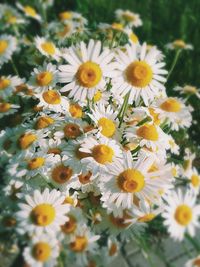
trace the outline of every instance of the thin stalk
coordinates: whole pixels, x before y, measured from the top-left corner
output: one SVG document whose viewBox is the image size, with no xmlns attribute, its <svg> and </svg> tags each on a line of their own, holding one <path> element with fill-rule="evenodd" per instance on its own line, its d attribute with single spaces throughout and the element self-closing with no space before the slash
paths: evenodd
<svg viewBox="0 0 200 267">
<path fill-rule="evenodd" d="M 170 76 L 174 69 L 180 55 L 181 51 L 181 49 L 178 49 L 176 52 L 175 56 L 170 69 L 168 73 L 167 80 L 168 80 Z"/>
<path fill-rule="evenodd" d="M 198 240 L 196 240 L 187 233 L 186 235 L 186 239 L 187 239 L 199 254 L 200 251 L 200 244 L 196 241 Z"/>
<path fill-rule="evenodd" d="M 124 102 L 122 106 L 122 110 L 120 115 L 121 115 L 119 119 L 120 123 L 119 121 L 119 128 L 120 128 L 123 121 L 124 116 L 126 112 L 128 106 L 128 102 L 130 94 L 130 90 L 126 95 L 124 99 Z"/>
<path fill-rule="evenodd" d="M 15 74 L 19 76 L 19 74 L 16 66 L 12 58 L 11 57 L 11 61 L 10 59 L 12 67 L 15 73 Z"/>
</svg>

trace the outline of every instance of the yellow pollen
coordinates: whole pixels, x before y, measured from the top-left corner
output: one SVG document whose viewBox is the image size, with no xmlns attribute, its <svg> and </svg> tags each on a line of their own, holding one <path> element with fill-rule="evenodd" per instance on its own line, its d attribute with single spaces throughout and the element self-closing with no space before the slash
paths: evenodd
<svg viewBox="0 0 200 267">
<path fill-rule="evenodd" d="M 116 254 L 117 252 L 117 247 L 116 243 L 112 243 L 109 249 L 109 256 L 112 256 Z"/>
<path fill-rule="evenodd" d="M 45 92 L 42 95 L 45 102 L 52 105 L 57 105 L 61 103 L 61 98 L 58 92 L 57 92 L 53 90 L 49 90 Z"/>
<path fill-rule="evenodd" d="M 72 233 L 76 230 L 77 226 L 76 222 L 77 224 L 77 222 L 75 218 L 73 216 L 69 215 L 68 214 L 69 219 L 65 224 L 61 226 L 62 231 L 66 234 L 68 234 Z"/>
<path fill-rule="evenodd" d="M 8 41 L 4 40 L 0 40 L 0 55 L 4 53 L 6 50 L 8 46 Z"/>
<path fill-rule="evenodd" d="M 7 22 L 11 24 L 15 24 L 17 21 L 17 17 L 13 16 L 9 16 L 11 17 L 8 17 Z"/>
<path fill-rule="evenodd" d="M 101 164 L 105 164 L 110 163 L 113 161 L 114 152 L 112 148 L 106 145 L 105 145 L 101 144 L 103 145 L 98 145 L 94 146 L 94 148 L 92 150 L 92 156 L 95 160 L 96 161 Z"/>
<path fill-rule="evenodd" d="M 72 17 L 72 13 L 67 11 L 66 11 L 59 13 L 59 16 L 60 20 L 70 20 Z"/>
<path fill-rule="evenodd" d="M 111 27 L 112 25 L 112 29 L 121 31 L 122 29 L 123 31 L 124 26 L 120 23 L 112 23 Z"/>
<path fill-rule="evenodd" d="M 126 72 L 126 76 L 128 83 L 135 87 L 142 88 L 146 87 L 152 80 L 153 76 L 153 73 L 151 67 L 144 61 L 135 61 L 128 66 L 125 72 Z"/>
<path fill-rule="evenodd" d="M 31 170 L 37 169 L 43 166 L 45 162 L 45 159 L 41 157 L 36 157 L 38 158 L 31 159 L 28 163 L 28 168 Z"/>
<path fill-rule="evenodd" d="M 88 243 L 88 239 L 84 236 L 76 236 L 75 241 L 71 242 L 70 245 L 71 250 L 78 253 L 81 252 L 83 252 L 87 247 Z"/>
<path fill-rule="evenodd" d="M 112 137 L 114 134 L 116 130 L 116 127 L 113 121 L 107 118 L 103 117 L 104 118 L 100 118 L 98 122 L 98 126 L 102 128 L 101 133 L 103 135 L 107 137 Z"/>
<path fill-rule="evenodd" d="M 180 102 L 179 102 L 174 98 L 170 98 L 168 99 L 160 105 L 160 108 L 165 111 L 170 112 L 179 112 L 181 110 L 181 106 Z"/>
<path fill-rule="evenodd" d="M 186 93 L 190 93 L 194 94 L 198 92 L 197 88 L 193 86 L 187 85 L 183 87 L 183 91 Z"/>
<path fill-rule="evenodd" d="M 72 117 L 77 118 L 81 118 L 83 114 L 82 107 L 80 105 L 76 104 L 71 104 L 69 108 L 69 111 Z"/>
<path fill-rule="evenodd" d="M 91 88 L 96 86 L 100 81 L 102 77 L 102 71 L 99 65 L 93 62 L 89 61 L 87 62 L 86 62 L 81 65 L 80 66 L 76 74 L 76 77 L 79 84 L 84 87 Z"/>
<path fill-rule="evenodd" d="M 42 86 L 46 86 L 50 84 L 53 79 L 53 76 L 51 72 L 45 71 L 46 72 L 42 72 L 36 75 L 36 81 L 38 85 Z"/>
<path fill-rule="evenodd" d="M 36 260 L 40 262 L 44 262 L 48 260 L 51 255 L 51 248 L 48 243 L 44 242 L 39 242 L 35 244 L 32 250 L 32 254 L 35 259 Z"/>
<path fill-rule="evenodd" d="M 56 166 L 53 170 L 51 174 L 52 176 L 52 178 L 56 183 L 61 184 L 66 183 L 71 177 L 73 173 L 73 171 L 70 167 L 62 165 L 58 165 L 60 166 Z"/>
<path fill-rule="evenodd" d="M 9 103 L 0 103 L 0 113 L 3 113 L 8 111 L 9 109 L 10 111 L 11 105 L 10 103 Z"/>
<path fill-rule="evenodd" d="M 4 79 L 0 78 L 0 90 L 3 90 L 7 88 L 10 84 L 11 83 L 10 80 L 6 79 Z"/>
<path fill-rule="evenodd" d="M 50 55 L 54 55 L 55 53 L 55 47 L 53 43 L 51 42 L 45 42 L 41 44 L 42 49 L 48 54 Z"/>
<path fill-rule="evenodd" d="M 186 43 L 182 40 L 176 40 L 173 42 L 173 46 L 176 48 L 185 48 L 186 47 Z"/>
<path fill-rule="evenodd" d="M 132 222 L 128 222 L 126 221 L 133 218 L 128 214 L 125 211 L 122 217 L 115 217 L 111 214 L 109 217 L 109 218 L 111 222 L 115 227 L 123 229 L 123 228 L 127 228 L 131 223 Z"/>
<path fill-rule="evenodd" d="M 159 114 L 155 112 L 156 111 L 152 108 L 150 108 L 148 109 L 150 114 L 153 118 L 154 123 L 157 125 L 161 124 L 160 123 Z"/>
<path fill-rule="evenodd" d="M 40 117 L 37 121 L 35 127 L 37 130 L 40 129 L 46 128 L 50 125 L 54 123 L 54 119 L 50 118 L 52 117 L 45 116 L 44 117 Z"/>
<path fill-rule="evenodd" d="M 84 174 L 82 174 L 78 175 L 78 178 L 81 184 L 86 184 L 90 182 L 90 177 L 91 179 L 92 174 L 89 170 L 88 173 Z"/>
<path fill-rule="evenodd" d="M 95 94 L 93 98 L 94 103 L 95 102 L 99 102 L 97 101 L 101 100 L 102 96 L 102 93 L 99 89 Z"/>
<path fill-rule="evenodd" d="M 70 204 L 70 205 L 74 206 L 74 199 L 72 198 L 73 197 L 67 196 L 64 201 L 63 204 Z"/>
<path fill-rule="evenodd" d="M 46 204 L 40 204 L 35 207 L 32 211 L 30 215 L 31 215 L 31 218 L 34 224 L 40 226 L 46 226 L 50 224 L 54 221 L 56 214 L 55 208 L 52 205 L 48 204 L 44 203 Z"/>
<path fill-rule="evenodd" d="M 137 131 L 136 132 L 138 136 L 143 138 L 147 140 L 156 141 L 158 140 L 159 136 L 157 130 L 155 126 L 150 124 L 145 124 L 141 126 L 137 129 Z"/>
<path fill-rule="evenodd" d="M 200 185 L 200 177 L 197 175 L 193 174 L 191 177 L 191 182 L 194 187 L 199 187 Z"/>
<path fill-rule="evenodd" d="M 137 35 L 132 32 L 129 36 L 130 40 L 134 43 L 138 43 L 139 40 L 138 39 Z"/>
<path fill-rule="evenodd" d="M 192 218 L 192 209 L 188 206 L 184 204 L 181 205 L 177 207 L 174 215 L 175 219 L 180 225 L 185 226 L 186 226 L 191 222 Z"/>
<path fill-rule="evenodd" d="M 122 191 L 129 193 L 134 193 L 139 192 L 144 188 L 145 184 L 144 177 L 141 172 L 135 169 L 128 169 L 120 173 L 120 175 L 116 177 L 117 181 L 117 184 Z"/>
<path fill-rule="evenodd" d="M 35 135 L 31 133 L 26 133 L 28 134 L 23 134 L 19 139 L 18 141 L 19 143 L 20 148 L 22 149 L 26 149 L 33 143 L 35 143 L 33 142 L 37 140 L 37 139 L 36 135 Z"/>
<path fill-rule="evenodd" d="M 36 11 L 33 7 L 29 6 L 24 6 L 24 11 L 26 14 L 31 16 L 34 17 L 37 15 Z"/>
<path fill-rule="evenodd" d="M 79 125 L 73 123 L 70 123 L 66 124 L 66 125 L 63 130 L 64 132 L 65 137 L 70 139 L 74 139 L 80 136 L 82 133 L 80 129 Z"/>
<path fill-rule="evenodd" d="M 147 222 L 151 221 L 155 218 L 155 214 L 151 213 L 147 214 L 143 216 L 138 219 L 139 222 Z"/>
</svg>

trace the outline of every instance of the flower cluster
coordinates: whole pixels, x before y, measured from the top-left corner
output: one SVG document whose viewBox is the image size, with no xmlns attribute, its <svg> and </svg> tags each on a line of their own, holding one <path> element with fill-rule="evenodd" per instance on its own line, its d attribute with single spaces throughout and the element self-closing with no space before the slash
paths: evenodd
<svg viewBox="0 0 200 267">
<path fill-rule="evenodd" d="M 200 177 L 192 162 L 195 157 L 189 149 L 184 149 L 178 145 L 177 133 L 181 131 L 186 132 L 192 123 L 192 107 L 188 106 L 186 97 L 167 96 L 167 84 L 168 72 L 165 67 L 164 55 L 158 48 L 139 41 L 132 29 L 143 24 L 139 15 L 125 10 L 116 10 L 116 22 L 112 24 L 101 23 L 95 28 L 89 28 L 86 18 L 77 12 L 64 11 L 59 14 L 57 19 L 47 24 L 45 12 L 41 16 L 33 6 L 17 4 L 16 8 L 6 5 L 0 5 L 0 22 L 6 25 L 0 37 L 0 69 L 6 73 L 6 66 L 13 66 L 15 73 L 11 72 L 0 76 L 0 156 L 3 181 L 1 207 L 1 230 L 13 235 L 29 267 L 54 266 L 59 258 L 66 266 L 107 266 L 125 243 L 145 232 L 152 220 L 163 221 L 163 226 L 175 240 L 183 240 L 185 232 L 194 237 L 195 229 L 199 226 L 200 208 L 197 198 L 200 187 Z M 24 28 L 33 18 L 43 33 L 27 37 Z M 14 56 L 26 57 L 25 72 L 15 67 Z M 44 12 L 53 6 L 53 1 L 39 1 Z M 192 92 L 183 87 L 176 87 L 173 91 L 183 93 Z M 182 164 L 177 164 L 174 158 L 182 159 Z M 180 41 L 173 45 L 181 50 Z"/>
</svg>

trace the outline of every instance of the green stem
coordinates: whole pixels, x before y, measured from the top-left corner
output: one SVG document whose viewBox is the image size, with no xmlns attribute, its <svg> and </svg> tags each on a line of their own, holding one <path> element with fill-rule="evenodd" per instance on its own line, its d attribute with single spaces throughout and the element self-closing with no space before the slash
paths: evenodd
<svg viewBox="0 0 200 267">
<path fill-rule="evenodd" d="M 12 58 L 11 59 L 11 64 L 13 69 L 15 73 L 15 74 L 19 76 L 19 74 L 15 64 Z"/>
<path fill-rule="evenodd" d="M 187 232 L 185 236 L 187 240 L 188 240 L 198 253 L 200 252 L 200 246 L 198 242 L 192 237 L 191 237 Z"/>
<path fill-rule="evenodd" d="M 178 49 L 176 52 L 175 56 L 170 69 L 168 73 L 167 80 L 168 80 L 170 76 L 173 71 L 178 60 L 179 56 L 181 52 L 181 49 Z"/>
<path fill-rule="evenodd" d="M 119 120 L 120 120 L 119 127 L 120 128 L 123 121 L 124 116 L 128 107 L 128 102 L 130 94 L 130 90 L 126 95 L 124 99 L 124 102 L 120 111 L 121 112 Z"/>
</svg>

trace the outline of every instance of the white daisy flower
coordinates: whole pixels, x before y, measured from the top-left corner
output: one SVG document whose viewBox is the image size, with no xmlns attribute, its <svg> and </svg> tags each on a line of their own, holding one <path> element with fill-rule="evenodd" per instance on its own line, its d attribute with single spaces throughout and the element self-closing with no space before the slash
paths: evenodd
<svg viewBox="0 0 200 267">
<path fill-rule="evenodd" d="M 200 265 L 200 255 L 198 255 L 198 256 L 192 259 L 191 259 L 185 263 L 187 264 L 183 265 L 186 267 L 199 267 Z"/>
<path fill-rule="evenodd" d="M 167 226 L 167 229 L 171 237 L 179 241 L 183 240 L 185 232 L 188 231 L 191 236 L 194 236 L 195 232 L 195 227 L 199 227 L 199 223 L 198 221 L 200 214 L 200 205 L 195 205 L 196 199 L 196 198 L 195 194 L 190 191 L 186 191 L 186 193 L 181 192 L 181 190 L 176 191 L 178 192 L 173 192 L 164 198 L 165 202 L 166 200 L 166 204 L 164 207 L 164 211 L 162 215 L 164 219 L 164 225 Z"/>
<path fill-rule="evenodd" d="M 106 137 L 110 138 L 113 137 L 116 133 L 119 122 L 117 118 L 118 114 L 118 111 L 114 111 L 110 105 L 107 106 L 107 107 L 101 103 L 100 103 L 96 105 L 95 105 L 93 109 L 91 109 L 92 114 L 89 113 L 87 114 L 92 120 L 99 129 L 101 134 Z"/>
<path fill-rule="evenodd" d="M 33 195 L 28 194 L 24 196 L 27 203 L 20 203 L 19 206 L 21 210 L 16 213 L 19 222 L 18 227 L 18 231 L 20 234 L 29 233 L 35 233 L 39 235 L 43 233 L 46 233 L 50 235 L 54 235 L 60 230 L 60 226 L 64 224 L 68 219 L 66 215 L 69 210 L 69 205 L 63 204 L 64 198 L 59 191 L 53 189 L 51 192 L 47 187 L 42 193 L 38 190 L 34 190 Z"/>
<path fill-rule="evenodd" d="M 111 140 L 105 137 L 100 137 L 98 140 L 92 137 L 87 137 L 83 143 L 82 143 L 80 149 L 79 147 L 79 151 L 90 154 L 90 156 L 82 159 L 82 162 L 87 165 L 88 170 L 92 170 L 92 173 L 96 174 L 99 170 L 100 172 L 104 170 L 110 165 L 112 166 L 115 162 L 119 162 L 121 160 L 122 156 L 122 152 L 120 146 L 115 140 Z"/>
<path fill-rule="evenodd" d="M 34 70 L 31 74 L 31 77 L 28 83 L 31 89 L 34 89 L 34 91 L 40 93 L 48 89 L 50 89 L 54 88 L 58 80 L 58 74 L 56 68 L 56 66 L 50 63 L 46 64 L 44 64 L 43 67 L 34 68 Z"/>
<path fill-rule="evenodd" d="M 97 90 L 92 99 L 92 101 L 96 104 L 100 103 L 104 105 L 108 105 L 109 104 L 109 100 L 111 96 L 111 93 L 107 91 L 106 92 L 106 88 L 104 91 Z"/>
<path fill-rule="evenodd" d="M 159 150 L 160 149 L 158 148 L 167 150 L 170 146 L 169 147 L 168 135 L 164 133 L 160 127 L 152 123 L 144 123 L 143 125 L 139 126 L 131 126 L 126 129 L 125 130 L 125 137 L 131 142 L 138 142 L 138 144 L 142 147 L 144 146 L 155 151 Z"/>
<path fill-rule="evenodd" d="M 11 59 L 12 55 L 15 51 L 17 47 L 17 42 L 16 38 L 10 35 L 4 34 L 2 35 L 0 35 L 0 69 L 3 64 L 8 62 Z"/>
<path fill-rule="evenodd" d="M 44 234 L 40 235 L 33 236 L 33 237 L 28 245 L 24 248 L 23 255 L 25 261 L 28 266 L 33 267 L 48 267 L 55 266 L 56 262 L 56 258 L 59 256 L 60 250 L 58 241 L 54 238 Z"/>
<path fill-rule="evenodd" d="M 176 40 L 170 43 L 166 44 L 166 48 L 172 50 L 180 49 L 189 50 L 193 50 L 193 45 L 185 43 L 183 40 L 179 39 Z"/>
<path fill-rule="evenodd" d="M 18 109 L 21 107 L 18 105 L 13 104 L 6 102 L 0 102 L 0 119 L 4 117 L 5 116 L 7 116 L 13 114 L 18 111 Z"/>
<path fill-rule="evenodd" d="M 169 139 L 169 142 L 170 148 L 169 148 L 171 153 L 176 154 L 174 155 L 179 155 L 180 151 L 179 153 L 180 148 L 176 143 L 174 139 L 171 135 L 168 135 Z"/>
<path fill-rule="evenodd" d="M 14 25 L 18 24 L 22 24 L 26 22 L 25 21 L 22 17 L 17 11 L 17 10 L 13 8 L 9 5 L 5 4 L 0 4 L 0 11 L 1 9 L 0 19 L 4 21 L 5 23 L 5 27 L 7 28 Z"/>
<path fill-rule="evenodd" d="M 55 59 L 57 61 L 59 61 L 60 57 L 60 53 L 59 49 L 55 46 L 53 42 L 47 40 L 43 37 L 36 37 L 35 40 L 36 47 L 40 52 L 42 54 L 47 57 L 49 57 Z"/>
<path fill-rule="evenodd" d="M 137 36 L 132 30 L 132 29 L 128 27 L 129 28 L 125 28 L 124 31 L 127 35 L 130 43 L 133 44 L 138 44 L 139 42 L 139 40 Z"/>
<path fill-rule="evenodd" d="M 45 92 L 35 94 L 34 96 L 39 99 L 40 102 L 37 105 L 37 107 L 41 107 L 44 110 L 50 110 L 56 112 L 65 113 L 69 111 L 69 101 L 67 98 L 67 97 L 62 96 L 59 91 L 54 89 L 49 89 L 51 90 L 43 91 Z"/>
<path fill-rule="evenodd" d="M 180 127 L 181 128 L 188 128 L 190 127 L 192 122 L 192 118 L 190 110 L 185 104 L 182 100 L 176 97 L 168 97 L 166 98 L 161 98 L 155 101 L 155 102 L 156 103 L 151 105 L 155 107 L 155 112 L 159 113 L 159 117 L 162 123 L 163 121 L 168 120 L 171 125 L 171 129 L 174 130 L 178 131 Z"/>
<path fill-rule="evenodd" d="M 182 87 L 180 86 L 176 86 L 174 89 L 174 91 L 176 91 L 182 94 L 189 94 L 194 95 L 192 94 L 196 95 L 200 100 L 200 93 L 198 88 L 194 86 L 190 85 L 186 85 Z"/>
<path fill-rule="evenodd" d="M 157 63 L 158 59 L 157 57 L 160 52 L 153 46 L 147 53 L 147 47 L 145 43 L 142 46 L 138 45 L 125 45 L 126 51 L 122 52 L 119 48 L 116 55 L 116 59 L 118 63 L 118 76 L 112 79 L 113 86 L 111 89 L 113 95 L 117 95 L 123 98 L 129 92 L 129 99 L 128 101 L 131 105 L 135 100 L 137 104 L 141 97 L 146 105 L 153 100 L 155 96 L 159 95 L 160 91 L 165 91 L 164 83 L 166 80 L 166 78 L 162 76 L 167 74 L 167 71 L 163 69 L 165 63 L 161 62 Z"/>
<path fill-rule="evenodd" d="M 1 76 L 0 79 L 0 97 L 4 98 L 3 99 L 7 98 L 13 94 L 15 90 L 15 87 L 20 85 L 21 83 L 22 85 L 23 80 L 21 79 L 17 76 L 12 76 L 8 75 L 10 76 Z"/>
<path fill-rule="evenodd" d="M 189 181 L 190 184 L 189 184 L 192 191 L 194 191 L 198 196 L 198 194 L 200 191 L 200 175 L 197 170 L 197 169 L 193 167 L 194 168 L 192 168 L 185 173 L 186 176 Z"/>
<path fill-rule="evenodd" d="M 42 18 L 41 17 L 33 7 L 28 5 L 25 6 L 21 5 L 18 1 L 17 4 L 16 4 L 19 9 L 24 12 L 25 16 L 33 18 L 39 21 L 40 23 L 42 20 Z"/>
<path fill-rule="evenodd" d="M 111 78 L 115 76 L 115 67 L 116 65 L 113 61 L 112 63 L 113 55 L 108 48 L 104 48 L 101 53 L 102 45 L 100 41 L 96 42 L 94 40 L 90 40 L 87 47 L 85 43 L 81 42 L 80 46 L 74 47 L 69 48 L 65 54 L 63 54 L 63 58 L 69 63 L 66 65 L 61 65 L 59 68 L 60 72 L 59 77 L 60 77 L 59 81 L 62 83 L 68 83 L 61 89 L 61 93 L 62 92 L 70 91 L 69 97 L 81 102 L 85 101 L 87 98 L 92 99 L 98 90 L 102 91 L 105 87 L 107 82 L 107 78 Z"/>
<path fill-rule="evenodd" d="M 128 25 L 127 24 L 131 27 L 138 27 L 142 25 L 142 21 L 139 14 L 134 13 L 128 10 L 117 9 L 115 12 L 115 15 L 117 19 L 118 20 L 122 22 L 123 22 L 124 25 Z"/>
</svg>

